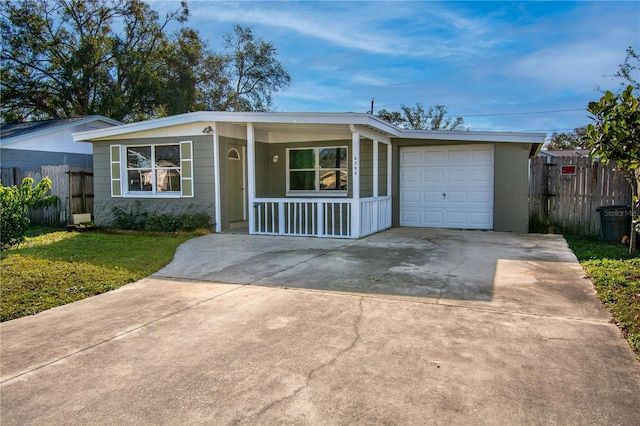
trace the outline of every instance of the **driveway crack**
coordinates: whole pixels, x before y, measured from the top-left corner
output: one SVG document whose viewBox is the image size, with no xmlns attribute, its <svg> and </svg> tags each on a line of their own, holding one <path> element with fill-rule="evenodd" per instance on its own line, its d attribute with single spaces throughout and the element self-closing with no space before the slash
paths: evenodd
<svg viewBox="0 0 640 426">
<path fill-rule="evenodd" d="M 86 346 L 79 349 L 20 372 L 4 379 L 0 383 L 3 384 L 10 382 L 24 375 L 29 374 L 83 353 L 108 343 L 129 334 L 176 315 L 217 298 L 219 298 L 245 287 L 245 285 L 236 285 L 231 289 L 183 307 L 131 328 L 122 331 L 109 337 L 92 344 Z"/>
<path fill-rule="evenodd" d="M 244 421 L 261 416 L 275 406 L 285 401 L 293 399 L 301 392 L 308 387 L 314 375 L 321 370 L 333 364 L 341 357 L 355 348 L 356 344 L 361 340 L 360 327 L 363 315 L 363 305 L 364 297 L 359 297 L 359 303 L 358 305 L 359 311 L 353 323 L 353 329 L 354 337 L 349 345 L 337 353 L 330 359 L 326 362 L 319 365 L 311 370 L 306 376 L 304 384 L 296 389 L 293 393 L 273 401 L 254 414 L 235 420 L 231 424 L 236 425 Z"/>
</svg>

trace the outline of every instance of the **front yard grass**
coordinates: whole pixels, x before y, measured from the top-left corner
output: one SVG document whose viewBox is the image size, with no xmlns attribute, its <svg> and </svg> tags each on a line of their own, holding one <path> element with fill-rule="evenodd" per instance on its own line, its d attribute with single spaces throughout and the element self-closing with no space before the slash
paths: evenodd
<svg viewBox="0 0 640 426">
<path fill-rule="evenodd" d="M 18 246 L 2 253 L 0 264 L 0 320 L 5 321 L 37 313 L 58 306 L 108 291 L 138 280 L 159 270 L 171 261 L 176 249 L 181 243 L 202 233 L 155 234 L 136 232 L 114 232 L 96 231 L 79 233 L 47 228 L 32 228 L 26 241 Z"/>
<path fill-rule="evenodd" d="M 565 238 L 586 272 L 587 276 L 594 284 L 599 297 L 611 312 L 618 326 L 634 351 L 640 355 L 640 257 L 631 257 L 628 252 L 628 247 L 615 243 L 609 243 L 593 238 L 566 235 Z"/>
</svg>

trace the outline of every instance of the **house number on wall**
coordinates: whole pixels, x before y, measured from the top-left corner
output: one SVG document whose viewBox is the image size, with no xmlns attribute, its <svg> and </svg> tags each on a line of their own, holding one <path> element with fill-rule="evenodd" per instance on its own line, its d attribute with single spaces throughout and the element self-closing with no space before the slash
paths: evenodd
<svg viewBox="0 0 640 426">
<path fill-rule="evenodd" d="M 353 174 L 354 176 L 358 174 L 358 161 L 357 157 L 354 157 L 353 160 Z"/>
</svg>

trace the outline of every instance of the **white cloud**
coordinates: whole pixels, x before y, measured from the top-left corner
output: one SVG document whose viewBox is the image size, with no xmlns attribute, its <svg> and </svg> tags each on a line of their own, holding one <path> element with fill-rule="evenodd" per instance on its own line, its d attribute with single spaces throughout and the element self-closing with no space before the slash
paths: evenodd
<svg viewBox="0 0 640 426">
<path fill-rule="evenodd" d="M 488 26 L 484 19 L 467 17 L 451 8 L 431 3 L 427 5 L 417 2 L 343 2 L 339 3 L 329 2 L 320 3 L 256 2 L 192 2 L 193 19 L 267 26 L 292 31 L 297 34 L 323 41 L 345 48 L 376 54 L 442 57 L 475 53 L 480 49 L 490 48 L 495 43 L 488 35 Z"/>
</svg>

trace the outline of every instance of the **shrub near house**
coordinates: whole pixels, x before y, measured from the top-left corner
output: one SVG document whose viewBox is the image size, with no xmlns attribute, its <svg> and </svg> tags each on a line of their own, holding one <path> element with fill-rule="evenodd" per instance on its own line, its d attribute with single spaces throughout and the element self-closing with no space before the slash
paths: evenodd
<svg viewBox="0 0 640 426">
<path fill-rule="evenodd" d="M 30 176 L 23 179 L 20 187 L 15 186 L 7 187 L 0 184 L 0 197 L 1 201 L 0 210 L 1 229 L 0 238 L 0 248 L 4 250 L 17 244 L 23 241 L 30 222 L 25 215 L 32 208 L 44 207 L 58 205 L 59 199 L 54 196 L 47 196 L 46 194 L 51 188 L 51 180 L 47 177 L 42 179 L 37 185 L 33 186 L 34 180 Z"/>
</svg>

